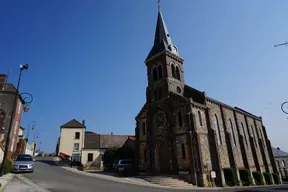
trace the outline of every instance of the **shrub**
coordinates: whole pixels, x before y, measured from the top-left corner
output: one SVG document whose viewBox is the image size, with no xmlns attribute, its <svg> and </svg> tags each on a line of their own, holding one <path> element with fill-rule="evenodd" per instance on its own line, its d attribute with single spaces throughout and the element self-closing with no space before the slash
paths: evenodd
<svg viewBox="0 0 288 192">
<path fill-rule="evenodd" d="M 239 172 L 240 178 L 242 182 L 243 187 L 244 186 L 247 186 L 252 185 L 252 178 L 249 170 L 247 169 L 239 169 Z"/>
<path fill-rule="evenodd" d="M 4 169 L 4 174 L 6 174 L 12 172 L 13 164 L 11 160 L 7 159 L 6 160 L 6 161 Z"/>
<path fill-rule="evenodd" d="M 263 175 L 265 179 L 266 184 L 268 185 L 272 185 L 273 183 L 272 178 L 272 174 L 268 173 L 269 172 L 264 172 Z"/>
<path fill-rule="evenodd" d="M 256 171 L 257 172 L 253 172 L 253 175 L 256 185 L 264 185 L 264 181 L 263 176 L 261 173 Z"/>
<path fill-rule="evenodd" d="M 278 174 L 276 173 L 272 173 L 272 174 L 274 181 L 275 184 L 280 184 L 281 182 Z"/>
<path fill-rule="evenodd" d="M 226 184 L 229 186 L 233 186 L 238 185 L 238 181 L 236 171 L 234 168 L 225 168 L 224 170 L 223 168 Z"/>
</svg>

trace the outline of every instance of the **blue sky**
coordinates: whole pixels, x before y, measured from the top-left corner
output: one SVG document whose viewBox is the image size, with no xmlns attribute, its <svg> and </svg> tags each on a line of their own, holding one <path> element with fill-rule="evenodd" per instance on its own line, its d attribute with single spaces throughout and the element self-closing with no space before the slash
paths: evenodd
<svg viewBox="0 0 288 192">
<path fill-rule="evenodd" d="M 157 15 L 156 0 L 143 1 L 127 0 L 123 1 L 113 0 L 79 0 L 43 1 L 36 0 L 24 1 L 0 1 L 0 73 L 6 73 L 9 67 L 13 68 L 8 81 L 16 83 L 19 64 L 30 63 L 30 69 L 23 74 L 20 91 L 33 93 L 34 99 L 30 112 L 24 114 L 21 125 L 26 127 L 31 119 L 37 122 L 36 130 L 40 133 L 39 140 L 43 140 L 41 149 L 54 152 L 61 125 L 72 119 L 86 120 L 87 129 L 98 133 L 133 134 L 135 127 L 135 118 L 145 101 L 145 91 L 147 84 L 146 68 L 144 61 L 153 44 Z M 188 0 L 161 0 L 162 13 L 173 41 L 178 47 L 181 55 L 184 59 L 185 83 L 204 92 L 209 96 L 233 106 L 238 106 L 264 118 L 264 122 L 273 145 L 287 151 L 288 118 L 280 109 L 280 104 L 288 99 L 287 83 L 288 79 L 288 47 L 273 48 L 273 44 L 285 42 L 288 38 L 287 12 L 288 2 L 284 0 L 273 3 L 267 0 L 256 1 L 244 0 L 240 1 Z"/>
</svg>

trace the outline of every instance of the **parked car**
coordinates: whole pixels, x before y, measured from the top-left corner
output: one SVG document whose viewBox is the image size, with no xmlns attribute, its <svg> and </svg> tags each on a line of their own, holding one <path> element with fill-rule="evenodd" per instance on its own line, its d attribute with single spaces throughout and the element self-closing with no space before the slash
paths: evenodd
<svg viewBox="0 0 288 192">
<path fill-rule="evenodd" d="M 13 163 L 13 167 L 12 172 L 33 172 L 34 170 L 34 160 L 32 156 L 30 155 L 25 154 L 21 154 L 19 155 L 18 155 L 16 159 L 15 159 Z"/>
<path fill-rule="evenodd" d="M 129 159 L 122 159 L 118 160 L 115 160 L 113 164 L 113 167 L 114 171 L 115 171 L 122 175 L 130 174 L 132 172 L 133 166 L 133 161 Z"/>
</svg>

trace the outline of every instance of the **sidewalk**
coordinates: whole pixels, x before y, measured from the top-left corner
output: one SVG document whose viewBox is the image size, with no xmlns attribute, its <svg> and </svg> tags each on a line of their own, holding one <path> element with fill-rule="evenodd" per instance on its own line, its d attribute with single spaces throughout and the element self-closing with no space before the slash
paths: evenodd
<svg viewBox="0 0 288 192">
<path fill-rule="evenodd" d="M 7 173 L 9 174 L 4 175 L 1 177 L 0 178 L 1 187 L 0 188 L 0 192 L 4 191 L 4 190 L 9 183 L 10 183 L 14 176 L 15 175 L 11 173 Z"/>
<path fill-rule="evenodd" d="M 207 187 L 200 187 L 192 186 L 191 184 L 191 188 L 171 187 L 163 186 L 150 183 L 146 181 L 139 177 L 117 177 L 112 175 L 114 174 L 104 173 L 100 173 L 94 172 L 96 173 L 91 173 L 80 171 L 74 168 L 68 167 L 62 167 L 62 168 L 72 172 L 87 176 L 95 177 L 95 178 L 108 180 L 118 182 L 143 186 L 151 187 L 155 188 L 170 189 L 182 190 L 193 189 L 199 191 L 204 190 L 215 191 L 230 190 L 228 189 L 235 190 L 247 190 L 252 189 L 250 190 L 265 188 L 276 188 L 284 184 L 276 185 L 272 185 L 266 186 L 268 185 L 258 186 L 244 186 L 224 187 L 213 187 L 215 188 Z"/>
<path fill-rule="evenodd" d="M 4 192 L 50 192 L 49 190 L 45 189 L 34 183 L 32 181 L 21 175 L 15 175 L 11 182 L 10 181 L 4 190 Z"/>
<path fill-rule="evenodd" d="M 189 189 L 202 190 L 208 190 L 206 189 L 213 190 L 219 190 L 224 188 L 201 188 L 191 185 L 191 188 L 175 187 L 171 187 L 153 184 L 142 179 L 143 178 L 137 177 L 120 177 L 112 176 L 112 174 L 96 173 L 89 173 L 81 171 L 78 170 L 70 167 L 62 167 L 62 168 L 72 172 L 87 176 L 95 177 L 95 178 L 108 180 L 117 182 L 130 184 L 143 186 L 156 188 L 169 189 L 185 190 Z"/>
</svg>

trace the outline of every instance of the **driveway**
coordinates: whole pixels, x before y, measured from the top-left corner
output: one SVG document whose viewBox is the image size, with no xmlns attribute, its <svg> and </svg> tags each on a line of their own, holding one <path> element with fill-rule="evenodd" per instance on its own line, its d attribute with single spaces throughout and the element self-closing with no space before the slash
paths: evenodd
<svg viewBox="0 0 288 192">
<path fill-rule="evenodd" d="M 116 182 L 83 175 L 82 175 L 68 171 L 58 166 L 55 166 L 44 163 L 37 162 L 34 173 L 24 174 L 23 175 L 34 182 L 42 187 L 54 192 L 101 192 L 105 191 L 110 192 L 116 192 L 120 191 L 131 192 L 166 192 L 193 191 L 195 190 L 187 189 L 180 190 L 176 189 L 165 189 L 157 188 L 135 185 Z M 223 191 L 227 192 L 238 191 L 266 191 L 288 191 L 288 185 L 283 185 L 273 189 L 269 188 L 263 188 L 257 189 L 257 188 L 241 190 L 234 189 L 214 190 L 200 189 L 199 191 Z M 196 188 L 195 191 L 198 191 Z"/>
</svg>

